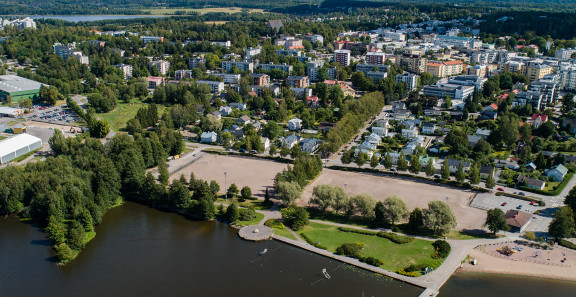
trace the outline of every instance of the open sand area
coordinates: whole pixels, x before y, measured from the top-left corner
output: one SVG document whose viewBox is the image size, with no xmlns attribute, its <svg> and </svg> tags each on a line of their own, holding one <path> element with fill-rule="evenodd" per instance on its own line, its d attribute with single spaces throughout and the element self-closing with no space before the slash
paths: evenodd
<svg viewBox="0 0 576 297">
<path fill-rule="evenodd" d="M 191 172 L 194 172 L 195 177 L 207 181 L 216 180 L 221 186 L 220 192 L 224 193 L 225 178 L 224 173 L 226 171 L 226 184 L 228 188 L 234 182 L 240 189 L 245 186 L 249 186 L 254 196 L 263 198 L 267 187 L 271 191 L 273 190 L 274 178 L 276 174 L 286 168 L 287 164 L 253 158 L 229 156 L 222 156 L 209 154 L 205 154 L 202 158 L 180 170 L 173 173 L 169 179 L 179 179 L 182 173 L 188 180 Z"/>
<path fill-rule="evenodd" d="M 311 196 L 314 186 L 322 184 L 330 184 L 344 187 L 346 191 L 349 195 L 354 195 L 362 193 L 370 193 L 377 201 L 382 201 L 386 198 L 392 195 L 396 195 L 402 198 L 406 203 L 410 211 L 417 207 L 422 209 L 427 207 L 428 201 L 439 200 L 446 202 L 452 209 L 456 217 L 458 224 L 456 230 L 476 230 L 481 229 L 486 217 L 486 212 L 469 206 L 473 192 L 449 187 L 411 180 L 400 177 L 388 177 L 365 173 L 349 172 L 328 169 L 324 169 L 322 173 L 314 182 L 307 186 L 299 203 L 307 204 Z"/>
<path fill-rule="evenodd" d="M 552 250 L 541 250 L 512 243 L 507 245 L 513 249 L 517 246 L 521 247 L 523 251 L 517 251 L 510 256 L 505 256 L 500 254 L 496 250 L 507 244 L 502 244 L 495 246 L 485 246 L 474 249 L 470 252 L 470 257 L 477 260 L 477 265 L 473 265 L 467 262 L 463 266 L 459 271 L 501 274 L 520 275 L 567 280 L 576 280 L 576 251 L 557 246 Z M 561 262 L 565 257 L 567 261 Z"/>
</svg>

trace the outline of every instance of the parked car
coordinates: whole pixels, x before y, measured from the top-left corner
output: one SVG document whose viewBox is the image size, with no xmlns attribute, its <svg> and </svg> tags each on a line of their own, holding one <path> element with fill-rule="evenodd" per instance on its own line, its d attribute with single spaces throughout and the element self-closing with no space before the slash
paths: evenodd
<svg viewBox="0 0 576 297">
<path fill-rule="evenodd" d="M 522 209 L 523 206 L 522 205 L 518 205 L 517 209 L 519 210 Z"/>
<path fill-rule="evenodd" d="M 507 202 L 504 202 L 500 205 L 502 206 L 506 206 L 507 204 Z"/>
<path fill-rule="evenodd" d="M 519 195 L 524 196 L 525 196 L 527 195 L 523 192 L 519 192 Z"/>
<path fill-rule="evenodd" d="M 396 172 L 396 169 L 392 168 L 389 170 L 392 172 Z"/>
<path fill-rule="evenodd" d="M 502 188 L 497 188 L 498 191 L 500 191 L 504 192 L 505 190 Z"/>
<path fill-rule="evenodd" d="M 530 204 L 531 205 L 536 206 L 534 205 L 538 205 L 539 204 L 535 201 L 531 201 Z"/>
<path fill-rule="evenodd" d="M 432 177 L 436 178 L 440 178 L 442 177 L 438 174 L 436 174 Z"/>
</svg>

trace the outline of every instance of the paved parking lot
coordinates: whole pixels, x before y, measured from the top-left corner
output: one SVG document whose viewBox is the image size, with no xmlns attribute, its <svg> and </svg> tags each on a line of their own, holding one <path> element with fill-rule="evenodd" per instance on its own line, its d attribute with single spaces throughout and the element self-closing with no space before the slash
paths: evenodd
<svg viewBox="0 0 576 297">
<path fill-rule="evenodd" d="M 515 209 L 534 214 L 535 211 L 540 210 L 540 214 L 532 216 L 530 224 L 525 228 L 524 232 L 530 231 L 535 232 L 537 236 L 541 236 L 548 232 L 548 226 L 552 219 L 551 216 L 555 209 L 556 208 L 548 208 L 535 205 L 530 205 L 531 202 L 506 196 L 498 196 L 488 193 L 479 193 L 469 206 L 487 210 L 497 208 L 501 209 L 506 213 L 508 210 Z"/>
<path fill-rule="evenodd" d="M 75 122 L 81 120 L 78 116 L 68 109 L 64 106 L 54 107 L 36 106 L 32 107 L 35 112 L 26 117 L 30 120 L 56 124 L 67 125 L 73 125 Z"/>
</svg>

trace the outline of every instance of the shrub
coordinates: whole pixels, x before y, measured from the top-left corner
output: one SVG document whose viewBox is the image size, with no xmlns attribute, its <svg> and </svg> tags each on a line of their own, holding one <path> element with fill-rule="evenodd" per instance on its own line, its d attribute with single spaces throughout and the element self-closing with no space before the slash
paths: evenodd
<svg viewBox="0 0 576 297">
<path fill-rule="evenodd" d="M 360 253 L 360 252 L 363 248 L 363 244 L 357 243 L 345 243 L 336 249 L 336 254 L 340 255 L 344 255 L 350 257 L 357 258 L 361 258 Z"/>
<path fill-rule="evenodd" d="M 567 240 L 563 239 L 559 239 L 558 242 L 558 244 L 564 247 L 574 250 L 576 250 L 576 244 L 573 243 Z"/>
<path fill-rule="evenodd" d="M 365 257 L 359 259 L 360 261 L 373 266 L 378 267 L 379 267 L 384 264 L 384 262 L 376 258 L 372 257 Z"/>
<path fill-rule="evenodd" d="M 264 225 L 265 225 L 272 228 L 285 229 L 285 227 L 283 223 L 279 220 L 275 219 L 270 219 L 266 221 Z"/>
<path fill-rule="evenodd" d="M 256 218 L 256 213 L 254 209 L 250 208 L 242 208 L 240 209 L 239 210 L 239 220 L 242 221 L 250 221 Z"/>
<path fill-rule="evenodd" d="M 523 236 L 523 238 L 529 240 L 533 240 L 535 239 L 535 235 L 534 233 L 529 231 L 530 232 L 526 232 Z"/>
<path fill-rule="evenodd" d="M 425 270 L 426 266 L 427 267 L 429 266 L 425 263 L 423 264 L 413 264 L 405 268 L 404 267 L 404 271 L 409 272 L 421 271 Z"/>
<path fill-rule="evenodd" d="M 446 258 L 450 253 L 451 251 L 451 247 L 448 242 L 447 242 L 443 240 L 438 240 L 433 243 L 435 250 L 435 251 L 432 256 L 432 258 L 438 259 L 442 258 Z"/>
<path fill-rule="evenodd" d="M 417 277 L 421 274 L 418 272 L 407 272 L 403 269 L 401 269 L 396 272 L 397 273 L 401 275 L 412 277 Z"/>
<path fill-rule="evenodd" d="M 312 239 L 305 234 L 303 233 L 301 233 L 300 236 L 309 244 L 317 248 L 323 249 L 326 250 L 327 248 L 326 246 L 322 245 L 318 242 L 313 241 Z"/>
<path fill-rule="evenodd" d="M 284 223 L 288 226 L 294 230 L 298 230 L 306 226 L 309 222 L 309 215 L 305 208 L 301 207 L 291 207 L 281 210 L 282 218 Z"/>
</svg>

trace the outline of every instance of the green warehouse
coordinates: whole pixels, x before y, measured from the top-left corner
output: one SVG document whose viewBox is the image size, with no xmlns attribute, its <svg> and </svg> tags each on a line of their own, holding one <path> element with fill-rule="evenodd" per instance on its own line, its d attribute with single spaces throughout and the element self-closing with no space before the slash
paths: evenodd
<svg viewBox="0 0 576 297">
<path fill-rule="evenodd" d="M 0 75 L 0 101 L 6 101 L 9 96 L 13 102 L 18 102 L 19 99 L 26 98 L 34 99 L 34 98 L 39 96 L 41 86 L 44 84 L 18 76 L 14 75 Z"/>
</svg>

